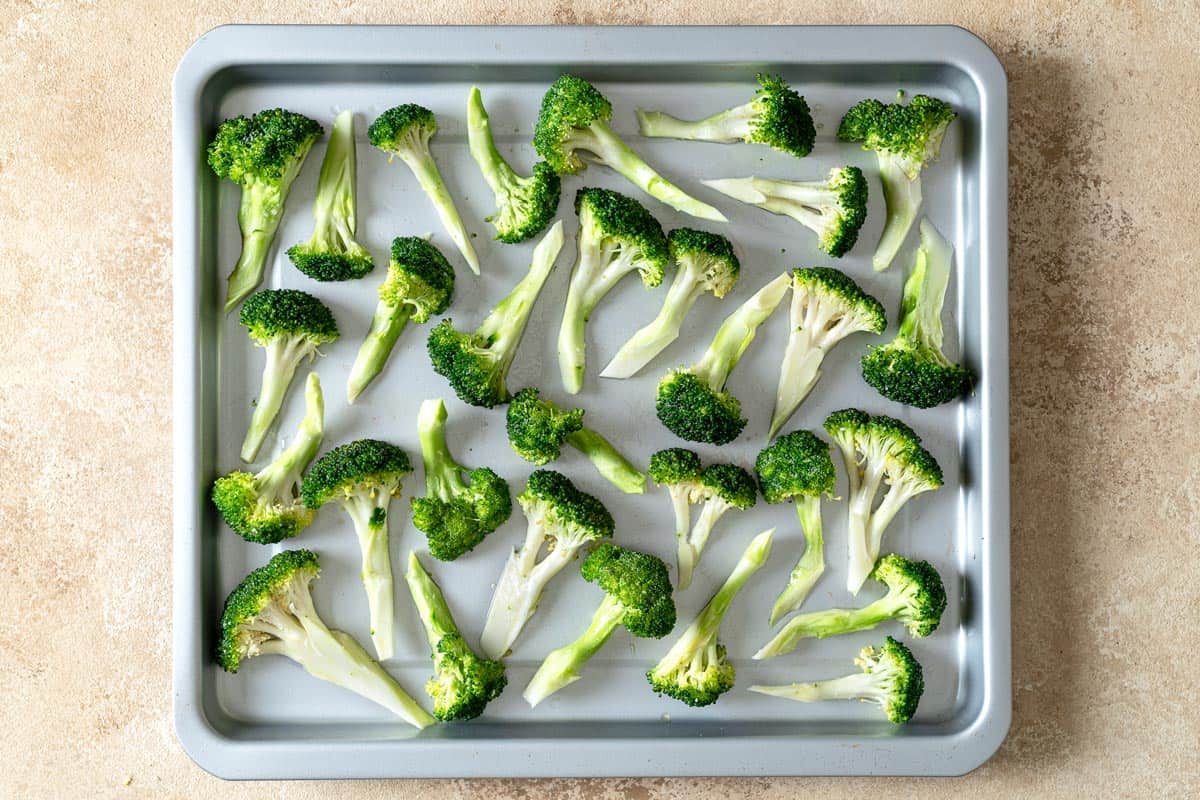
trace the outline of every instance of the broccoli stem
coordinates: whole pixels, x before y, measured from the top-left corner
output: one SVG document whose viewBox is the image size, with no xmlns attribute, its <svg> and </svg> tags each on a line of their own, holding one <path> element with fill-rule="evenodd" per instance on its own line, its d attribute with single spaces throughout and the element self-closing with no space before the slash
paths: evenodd
<svg viewBox="0 0 1200 800">
<path fill-rule="evenodd" d="M 872 629 L 881 623 L 891 619 L 903 608 L 903 602 L 890 593 L 860 609 L 831 609 L 798 615 L 787 622 L 777 635 L 752 657 L 757 660 L 779 656 L 792 652 L 801 640 L 807 638 L 824 638 Z"/>
<path fill-rule="evenodd" d="M 695 566 L 701 556 L 715 524 L 731 506 L 718 499 L 710 499 L 705 503 L 697 520 L 688 534 L 678 539 L 677 550 L 679 573 L 677 590 L 682 591 L 690 586 Z"/>
<path fill-rule="evenodd" d="M 275 236 L 275 226 L 268 231 L 254 230 L 243 234 L 242 249 L 235 268 L 228 277 L 227 296 L 224 308 L 225 313 L 229 313 L 243 300 L 256 289 L 263 279 L 268 252 Z M 243 191 L 243 202 L 249 193 Z"/>
<path fill-rule="evenodd" d="M 951 364 L 940 351 L 944 340 L 941 316 L 952 266 L 952 247 L 927 220 L 923 220 L 920 226 L 920 245 L 912 272 L 905 282 L 901 305 L 901 321 L 898 335 L 928 346 L 939 354 L 945 367 Z"/>
<path fill-rule="evenodd" d="M 637 110 L 641 135 L 649 137 L 729 143 L 743 141 L 750 132 L 750 124 L 758 115 L 753 103 L 747 103 L 709 116 L 699 120 L 683 120 L 662 112 Z"/>
<path fill-rule="evenodd" d="M 422 565 L 415 552 L 410 552 L 406 578 L 413 600 L 425 630 L 430 647 L 435 650 L 443 637 L 459 632 L 442 592 L 436 582 Z"/>
<path fill-rule="evenodd" d="M 384 661 L 394 656 L 394 593 L 393 576 L 390 561 L 387 510 L 391 498 L 390 494 L 373 490 L 369 495 L 360 493 L 346 497 L 341 503 L 351 517 L 359 543 L 362 558 L 361 577 L 367 595 L 372 639 L 378 658 Z"/>
<path fill-rule="evenodd" d="M 413 147 L 412 152 L 404 151 L 398 153 L 418 180 L 421 187 L 433 204 L 447 233 L 458 249 L 475 275 L 481 274 L 478 260 L 453 199 L 445 185 L 427 144 L 419 148 Z"/>
<path fill-rule="evenodd" d="M 304 161 L 302 157 L 290 160 L 278 182 L 256 180 L 242 186 L 238 217 L 243 246 L 237 264 L 228 278 L 227 296 L 224 311 L 228 313 L 257 288 L 263 279 L 268 253 L 282 217 L 285 199 Z"/>
<path fill-rule="evenodd" d="M 355 245 L 356 219 L 355 187 L 356 157 L 352 111 L 345 110 L 336 117 L 319 175 L 314 206 L 315 224 L 313 242 L 335 240 L 338 244 L 337 250 L 343 250 Z"/>
<path fill-rule="evenodd" d="M 877 153 L 886 208 L 886 220 L 873 257 L 873 265 L 876 272 L 886 270 L 891 264 L 906 238 L 915 220 L 922 201 L 921 179 L 919 175 L 911 179 L 901 164 L 896 158 L 883 153 Z"/>
<path fill-rule="evenodd" d="M 585 428 L 567 435 L 566 441 L 586 456 L 606 480 L 626 494 L 643 494 L 645 489 L 645 475 L 634 467 L 610 442 L 598 433 Z"/>
<path fill-rule="evenodd" d="M 883 458 L 868 459 L 859 487 L 851 494 L 849 506 L 848 531 L 848 543 L 849 559 L 846 588 L 855 596 L 874 568 L 877 552 L 873 557 L 870 545 L 868 529 L 872 513 L 872 506 L 884 474 Z"/>
<path fill-rule="evenodd" d="M 837 678 L 815 682 L 775 686 L 767 686 L 757 685 L 749 687 L 749 691 L 802 702 L 815 702 L 829 700 L 875 699 L 881 697 L 876 676 L 866 673 L 859 673 Z"/>
<path fill-rule="evenodd" d="M 448 500 L 466 488 L 462 479 L 461 468 L 454 459 L 448 448 L 445 437 L 445 426 L 447 414 L 443 400 L 437 399 L 423 401 L 418 414 L 418 434 L 422 452 L 426 483 L 427 494 L 443 500 Z"/>
<path fill-rule="evenodd" d="M 690 196 L 664 178 L 623 142 L 605 122 L 595 119 L 587 129 L 578 129 L 566 144 L 572 149 L 579 148 L 593 153 L 599 162 L 610 167 L 651 196 L 680 211 L 699 218 L 726 223 L 727 218 L 717 209 Z"/>
<path fill-rule="evenodd" d="M 306 382 L 306 413 L 295 439 L 286 449 L 265 468 L 255 475 L 255 484 L 266 502 L 280 502 L 284 499 L 280 496 L 283 492 L 291 494 L 299 484 L 304 470 L 316 455 L 323 438 L 324 404 L 318 374 L 311 371 Z"/>
<path fill-rule="evenodd" d="M 882 538 L 888 526 L 908 500 L 914 496 L 914 492 L 907 486 L 903 484 L 892 484 L 871 516 L 867 529 L 868 556 L 874 561 L 878 559 L 881 546 Z"/>
<path fill-rule="evenodd" d="M 689 534 L 691 526 L 691 513 L 690 490 L 672 484 L 669 488 L 669 493 L 673 508 L 676 525 L 676 534 L 677 542 L 683 543 Z"/>
<path fill-rule="evenodd" d="M 572 643 L 552 651 L 545 659 L 523 692 L 523 698 L 534 708 L 547 697 L 579 679 L 579 670 L 606 642 L 624 619 L 625 607 L 611 595 L 606 595 L 584 633 Z"/>
<path fill-rule="evenodd" d="M 660 310 L 654 320 L 636 332 L 622 347 L 600 374 L 604 377 L 623 379 L 631 377 L 637 373 L 679 337 L 683 320 L 704 291 L 700 269 L 690 260 L 678 268 Z"/>
<path fill-rule="evenodd" d="M 381 300 L 377 304 L 370 328 L 358 352 L 347 382 L 347 399 L 351 404 L 380 373 L 386 365 L 395 344 L 410 319 L 412 309 L 408 304 L 392 305 Z"/>
<path fill-rule="evenodd" d="M 629 259 L 627 255 L 585 241 L 581 232 L 579 242 L 578 257 L 572 273 L 559 334 L 558 347 L 560 371 L 565 390 L 576 395 L 583 386 L 586 355 L 585 326 L 596 306 L 630 269 Z"/>
<path fill-rule="evenodd" d="M 805 539 L 805 550 L 792 571 L 787 585 L 774 602 L 768 622 L 773 625 L 785 615 L 801 607 L 825 569 L 821 507 L 820 496 L 799 496 L 794 502 Z"/>
<path fill-rule="evenodd" d="M 758 327 L 773 313 L 787 291 L 791 280 L 790 274 L 785 273 L 766 285 L 726 318 L 703 357 L 691 370 L 715 392 L 722 391 L 730 373 L 755 337 Z"/>
<path fill-rule="evenodd" d="M 240 455 L 244 462 L 250 463 L 255 460 L 268 433 L 278 414 L 300 362 L 313 351 L 302 336 L 282 335 L 270 340 L 265 347 L 266 357 L 261 386 L 249 427 L 245 436 Z"/>
<path fill-rule="evenodd" d="M 480 90 L 476 87 L 472 87 L 468 101 L 468 136 L 470 153 L 495 196 L 497 205 L 501 205 L 509 194 L 520 188 L 520 178 L 505 160 L 496 147 L 490 125 L 489 117 L 482 102 Z"/>
</svg>

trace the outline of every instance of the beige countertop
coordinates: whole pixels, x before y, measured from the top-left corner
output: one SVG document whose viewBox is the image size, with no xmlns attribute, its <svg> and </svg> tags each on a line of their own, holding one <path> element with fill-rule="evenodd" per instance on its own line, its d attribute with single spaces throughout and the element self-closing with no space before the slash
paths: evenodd
<svg viewBox="0 0 1200 800">
<path fill-rule="evenodd" d="M 341 0 L 322 12 L 291 12 L 278 2 L 212 2 L 203 11 L 175 3 L 9 0 L 0 6 L 0 374 L 0 586 L 0 798 L 242 798 L 670 798 L 913 797 L 1200 797 L 1200 718 L 1195 646 L 1200 592 L 1200 202 L 1197 181 L 1200 9 L 1192 2 L 988 2 L 966 11 L 961 2 L 714 2 L 457 2 L 418 4 Z M 1014 722 L 997 757 L 968 777 L 952 780 L 623 780 L 619 781 L 222 784 L 195 767 L 175 742 L 170 719 L 170 78 L 181 53 L 206 29 L 230 21 L 561 23 L 958 23 L 975 31 L 996 50 L 1011 79 L 1011 220 Z"/>
</svg>

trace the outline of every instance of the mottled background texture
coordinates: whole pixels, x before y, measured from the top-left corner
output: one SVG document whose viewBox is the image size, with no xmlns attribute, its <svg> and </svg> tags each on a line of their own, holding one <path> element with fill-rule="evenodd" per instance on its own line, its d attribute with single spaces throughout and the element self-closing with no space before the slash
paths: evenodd
<svg viewBox="0 0 1200 800">
<path fill-rule="evenodd" d="M 1110 2 L 990 0 L 970 9 L 962 2 L 779 0 L 596 3 L 530 0 L 408 3 L 342 0 L 289 10 L 283 2 L 78 2 L 0 0 L 0 415 L 0 649 L 0 796 L 18 798 L 115 797 L 142 798 L 617 798 L 961 797 L 1199 797 L 1196 624 L 1200 619 L 1200 283 L 1200 202 L 1196 167 L 1200 143 L 1200 12 L 1194 1 Z M 1014 719 L 1010 736 L 996 757 L 969 777 L 954 780 L 622 780 L 618 781 L 223 784 L 196 768 L 175 742 L 170 719 L 170 78 L 183 50 L 204 31 L 223 22 L 356 23 L 957 23 L 976 31 L 998 54 L 1011 80 L 1011 275 Z"/>
</svg>

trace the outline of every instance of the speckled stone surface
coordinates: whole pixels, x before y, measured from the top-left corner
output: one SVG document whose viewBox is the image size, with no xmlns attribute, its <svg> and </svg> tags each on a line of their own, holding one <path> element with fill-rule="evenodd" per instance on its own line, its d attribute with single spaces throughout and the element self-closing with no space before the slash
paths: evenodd
<svg viewBox="0 0 1200 800">
<path fill-rule="evenodd" d="M 1197 186 L 1200 9 L 1195 2 L 984 2 L 967 11 L 960 2 L 763 2 L 510 2 L 335 2 L 320 10 L 294 11 L 277 2 L 207 3 L 203 10 L 166 2 L 70 2 L 0 1 L 0 463 L 6 487 L 0 503 L 0 798 L 238 798 L 696 798 L 889 797 L 1179 798 L 1200 796 L 1200 717 L 1195 649 L 1200 593 L 1200 198 Z M 170 77 L 181 54 L 203 30 L 230 21 L 376 23 L 851 23 L 950 22 L 970 27 L 996 50 L 1011 79 L 1011 220 L 1014 723 L 997 757 L 968 777 L 951 780 L 629 780 L 613 781 L 222 784 L 193 765 L 175 741 L 170 720 L 170 231 Z"/>
</svg>

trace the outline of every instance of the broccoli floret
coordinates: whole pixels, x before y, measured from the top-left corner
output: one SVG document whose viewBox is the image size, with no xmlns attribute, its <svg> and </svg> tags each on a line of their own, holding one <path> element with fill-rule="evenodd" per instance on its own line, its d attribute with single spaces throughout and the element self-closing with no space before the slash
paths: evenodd
<svg viewBox="0 0 1200 800">
<path fill-rule="evenodd" d="M 816 131 L 809 107 L 804 98 L 777 76 L 760 74 L 756 77 L 760 87 L 751 101 L 699 120 L 683 120 L 659 111 L 636 110 L 642 136 L 725 143 L 743 142 L 768 145 L 777 150 L 801 158 L 810 154 L 815 140 Z"/>
<path fill-rule="evenodd" d="M 815 702 L 829 700 L 857 700 L 878 704 L 890 722 L 900 724 L 909 721 L 915 713 L 924 689 L 923 671 L 921 665 L 906 646 L 889 636 L 879 648 L 869 646 L 862 649 L 854 662 L 863 672 L 844 677 L 809 683 L 796 683 L 780 686 L 750 686 L 749 691 L 804 702 Z"/>
<path fill-rule="evenodd" d="M 454 620 L 440 587 L 420 562 L 415 552 L 410 552 L 406 581 L 426 632 L 434 663 L 434 674 L 426 685 L 426 691 L 434 701 L 434 714 L 440 721 L 466 721 L 480 716 L 488 703 L 500 695 L 507 683 L 504 665 L 499 661 L 480 658 L 469 647 Z"/>
<path fill-rule="evenodd" d="M 733 599 L 744 585 L 765 563 L 770 553 L 774 528 L 758 535 L 751 541 L 730 575 L 690 625 L 656 666 L 647 672 L 647 679 L 656 693 L 668 695 L 692 707 L 700 707 L 714 704 L 721 695 L 733 688 L 736 672 L 734 665 L 727 661 L 725 647 L 719 640 L 720 624 Z"/>
<path fill-rule="evenodd" d="M 352 404 L 357 397 L 384 368 L 397 340 L 409 321 L 424 323 L 432 316 L 445 312 L 452 300 L 455 286 L 454 270 L 440 251 L 425 239 L 417 237 L 398 237 L 393 240 L 387 277 L 378 290 L 379 299 L 370 328 L 360 348 L 349 377 L 347 387 L 347 398 Z"/>
<path fill-rule="evenodd" d="M 975 376 L 971 370 L 949 360 L 942 351 L 943 333 L 941 314 L 952 265 L 952 247 L 927 220 L 923 220 L 920 227 L 921 242 L 912 271 L 905 284 L 902 298 L 900 327 L 896 337 L 889 343 L 872 349 L 862 359 L 863 379 L 887 399 L 921 408 L 930 408 L 953 400 L 970 391 Z"/>
<path fill-rule="evenodd" d="M 374 262 L 369 251 L 355 240 L 357 220 L 356 209 L 356 146 L 352 111 L 346 109 L 336 117 L 320 171 L 314 208 L 314 231 L 308 243 L 293 245 L 286 253 L 299 271 L 317 281 L 342 281 L 361 278 L 374 269 Z"/>
<path fill-rule="evenodd" d="M 434 371 L 446 378 L 458 397 L 465 403 L 488 408 L 508 401 L 507 375 L 521 340 L 532 308 L 553 267 L 563 243 L 562 224 L 560 220 L 554 224 L 534 250 L 532 263 L 528 273 L 492 311 L 473 334 L 464 334 L 454 327 L 452 320 L 444 320 L 430 331 L 427 347 Z"/>
<path fill-rule="evenodd" d="M 545 161 L 534 164 L 532 177 L 523 177 L 516 173 L 500 154 L 495 145 L 487 113 L 483 105 L 479 88 L 472 87 L 468 102 L 468 134 L 470 151 L 484 178 L 494 193 L 497 211 L 487 219 L 496 229 L 498 240 L 508 243 L 517 243 L 533 237 L 544 229 L 556 214 L 561 192 L 561 179 Z"/>
<path fill-rule="evenodd" d="M 661 226 L 645 208 L 631 198 L 606 189 L 584 188 L 577 193 L 575 204 L 580 223 L 577 259 L 572 272 L 558 339 L 558 356 L 564 387 L 573 395 L 582 389 L 586 354 L 585 327 L 595 308 L 623 277 L 635 271 L 639 272 L 643 283 L 648 288 L 655 288 L 662 282 L 669 259 L 669 247 Z"/>
<path fill-rule="evenodd" d="M 757 487 L 753 477 L 745 470 L 733 464 L 713 464 L 702 470 L 689 497 L 690 503 L 704 503 L 695 523 L 686 534 L 677 536 L 678 581 L 677 589 L 681 591 L 689 587 L 696 567 L 717 522 L 731 509 L 745 510 L 754 506 L 757 500 Z"/>
<path fill-rule="evenodd" d="M 657 389 L 656 412 L 659 419 L 672 433 L 685 440 L 720 445 L 734 441 L 748 422 L 741 414 L 740 401 L 724 388 L 729 375 L 755 336 L 757 329 L 773 312 L 780 303 L 790 284 L 791 276 L 785 273 L 769 283 L 726 318 L 702 359 L 693 366 L 669 372 L 660 382 Z"/>
<path fill-rule="evenodd" d="M 792 416 L 821 377 L 821 365 L 826 354 L 843 339 L 856 332 L 882 333 L 886 327 L 886 315 L 882 305 L 845 274 L 833 268 L 795 269 L 792 278 L 792 293 L 790 309 L 790 333 L 781 365 L 775 405 L 768 438 L 773 438 Z"/>
<path fill-rule="evenodd" d="M 919 638 L 928 636 L 936 630 L 947 603 L 943 582 L 936 569 L 926 561 L 911 561 L 894 553 L 880 559 L 870 575 L 888 587 L 887 594 L 866 606 L 855 609 L 831 609 L 797 615 L 790 620 L 770 642 L 754 655 L 755 659 L 771 658 L 791 652 L 802 638 L 821 638 L 872 629 L 882 622 L 895 620 L 903 624 L 911 635 Z"/>
<path fill-rule="evenodd" d="M 945 131 L 956 115 L 952 107 L 943 101 L 916 94 L 907 105 L 899 103 L 885 104 L 873 99 L 863 100 L 847 111 L 841 122 L 837 135 L 841 141 L 861 141 L 863 148 L 876 152 L 887 212 L 887 218 L 873 260 L 875 271 L 886 270 L 899 250 L 915 220 L 922 201 L 920 172 L 929 162 L 937 158 Z"/>
<path fill-rule="evenodd" d="M 668 205 L 692 216 L 723 222 L 727 219 L 716 209 L 688 195 L 661 176 L 619 138 L 608 124 L 613 111 L 610 102 L 587 81 L 571 75 L 563 75 L 554 82 L 543 97 L 533 139 L 535 149 L 557 174 L 576 174 L 588 166 L 576 151 L 586 151 L 594 162 L 609 166 L 639 188 Z"/>
<path fill-rule="evenodd" d="M 317 460 L 304 478 L 300 492 L 307 507 L 314 510 L 330 502 L 337 502 L 350 516 L 359 542 L 362 559 L 361 576 L 367 595 L 371 625 L 371 635 L 379 659 L 391 658 L 394 651 L 394 591 L 388 541 L 388 509 L 392 498 L 400 494 L 402 480 L 412 469 L 408 456 L 402 449 L 386 442 L 370 439 L 361 439 L 334 448 Z"/>
<path fill-rule="evenodd" d="M 691 504 L 699 502 L 702 496 L 702 486 L 700 480 L 703 470 L 700 458 L 695 452 L 682 448 L 668 448 L 652 454 L 649 465 L 649 476 L 656 484 L 667 488 L 673 509 L 675 521 L 675 534 L 678 542 L 684 541 L 689 535 L 691 528 Z"/>
<path fill-rule="evenodd" d="M 239 116 L 222 122 L 207 150 L 208 163 L 218 177 L 229 179 L 242 187 L 238 219 L 242 238 L 242 249 L 237 264 L 229 277 L 224 309 L 226 314 L 259 286 L 263 279 L 268 253 L 282 217 L 286 199 L 310 149 L 323 132 L 321 125 L 308 117 L 282 109 L 263 110 L 251 117 Z"/>
<path fill-rule="evenodd" d="M 657 557 L 603 542 L 582 563 L 581 574 L 585 580 L 597 584 L 606 594 L 587 629 L 576 641 L 549 653 L 525 689 L 523 696 L 532 708 L 552 694 L 580 678 L 579 670 L 604 644 L 619 626 L 624 626 L 632 635 L 643 638 L 663 638 L 675 627 L 676 611 L 666 565 Z"/>
<path fill-rule="evenodd" d="M 478 275 L 480 271 L 478 260 L 453 199 L 446 186 L 430 151 L 429 142 L 437 130 L 437 123 L 433 112 L 422 106 L 410 103 L 391 108 L 383 112 L 368 128 L 369 142 L 389 155 L 389 159 L 399 157 L 411 170 L 422 189 L 431 201 L 447 233 L 463 256 L 473 273 Z"/>
<path fill-rule="evenodd" d="M 305 507 L 299 495 L 302 474 L 317 453 L 323 437 L 324 404 L 318 375 L 314 372 L 309 374 L 306 387 L 306 415 L 292 444 L 257 474 L 235 471 L 216 480 L 211 491 L 212 501 L 226 523 L 233 531 L 248 541 L 263 544 L 273 544 L 297 535 L 312 522 L 315 515 L 313 511 Z"/>
<path fill-rule="evenodd" d="M 330 309 L 314 296 L 298 290 L 278 289 L 258 292 L 247 299 L 240 312 L 240 323 L 246 328 L 254 345 L 265 348 L 266 356 L 260 390 L 250 424 L 241 449 L 241 457 L 247 464 L 254 461 L 284 401 L 298 366 L 305 360 L 311 360 L 317 355 L 319 346 L 336 340 L 339 336 L 338 327 Z"/>
<path fill-rule="evenodd" d="M 418 429 L 424 465 L 427 496 L 411 500 L 413 525 L 426 534 L 430 552 L 436 559 L 452 561 L 473 549 L 511 516 L 512 504 L 508 483 L 491 469 L 484 467 L 469 469 L 457 463 L 448 449 L 445 436 L 446 411 L 444 403 L 440 399 L 423 401 L 418 414 Z"/>
<path fill-rule="evenodd" d="M 742 202 L 756 206 L 772 213 L 788 216 L 816 233 L 820 250 L 836 258 L 844 256 L 854 245 L 867 214 L 868 191 L 866 179 L 859 167 L 847 166 L 832 169 L 825 181 L 790 181 L 755 177 L 701 181 L 705 185 Z"/>
<path fill-rule="evenodd" d="M 545 587 L 585 546 L 594 541 L 612 537 L 614 529 L 613 517 L 598 499 L 577 489 L 565 475 L 549 470 L 537 470 L 530 475 L 525 489 L 517 498 L 527 518 L 528 528 L 524 545 L 511 554 L 497 582 L 481 639 L 481 648 L 488 657 L 500 658 L 506 655 L 526 623 L 535 611 Z M 544 546 L 546 551 L 544 558 L 537 560 Z"/>
<path fill-rule="evenodd" d="M 836 475 L 827 444 L 808 431 L 801 430 L 789 433 L 781 437 L 758 454 L 755 466 L 762 493 L 768 503 L 794 501 L 796 510 L 805 540 L 805 550 L 790 574 L 788 582 L 773 604 L 769 621 L 773 625 L 785 615 L 801 606 L 825 570 L 821 500 L 833 493 Z"/>
<path fill-rule="evenodd" d="M 700 296 L 706 291 L 721 299 L 735 286 L 740 273 L 740 263 L 729 240 L 719 235 L 692 229 L 673 229 L 667 237 L 671 256 L 676 265 L 675 276 L 656 318 L 638 331 L 626 342 L 601 373 L 601 377 L 626 378 L 633 376 L 678 338 L 683 320 Z"/>
<path fill-rule="evenodd" d="M 922 446 L 920 437 L 908 426 L 896 419 L 885 416 L 870 417 L 853 409 L 833 413 L 825 422 L 825 429 L 841 449 L 849 479 L 849 516 L 847 533 L 849 557 L 847 589 L 856 594 L 878 560 L 883 535 L 887 527 L 907 501 L 918 494 L 940 488 L 943 483 L 943 474 L 935 458 Z M 888 483 L 888 491 L 876 507 L 876 497 L 880 484 Z"/>
<path fill-rule="evenodd" d="M 540 399 L 539 390 L 527 387 L 514 395 L 507 411 L 506 426 L 510 444 L 515 452 L 525 460 L 539 466 L 558 460 L 563 443 L 569 444 L 587 457 L 605 479 L 627 494 L 642 494 L 645 488 L 645 474 L 636 469 L 606 438 L 583 425 L 584 410 L 563 410 L 551 401 Z"/>
<path fill-rule="evenodd" d="M 300 664 L 313 676 L 349 690 L 382 706 L 417 728 L 424 728 L 435 722 L 354 639 L 342 631 L 329 629 L 318 615 L 313 605 L 309 585 L 319 574 L 318 556 L 309 550 L 286 550 L 275 555 L 266 565 L 251 572 L 226 599 L 221 622 L 221 636 L 217 651 L 217 663 L 227 672 L 236 673 L 246 659 L 262 655 L 282 655 Z"/>
</svg>

